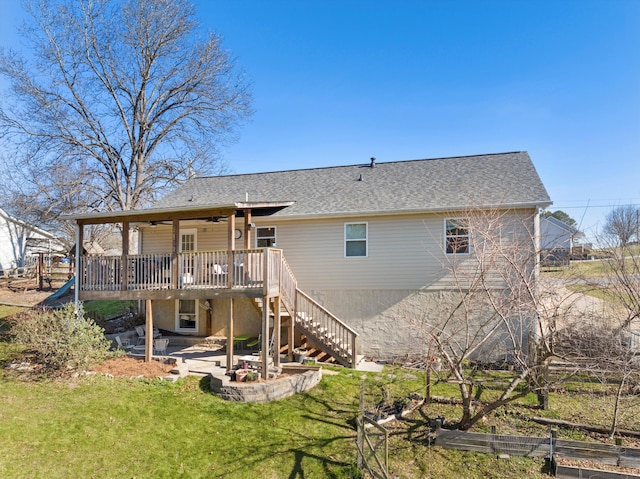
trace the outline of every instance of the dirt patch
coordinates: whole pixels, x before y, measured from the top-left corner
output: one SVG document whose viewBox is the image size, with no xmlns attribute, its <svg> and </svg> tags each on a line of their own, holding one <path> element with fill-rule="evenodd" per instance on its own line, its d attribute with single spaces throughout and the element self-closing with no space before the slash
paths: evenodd
<svg viewBox="0 0 640 479">
<path fill-rule="evenodd" d="M 30 289 L 26 291 L 16 292 L 0 287 L 0 303 L 23 306 L 34 306 L 40 303 L 56 291 L 55 290 L 45 291 L 39 291 L 34 289 Z"/>
<path fill-rule="evenodd" d="M 145 362 L 139 359 L 124 356 L 119 358 L 110 359 L 98 365 L 92 367 L 91 371 L 100 373 L 113 375 L 115 377 L 138 377 L 153 378 L 167 375 L 173 369 L 173 365 L 164 364 L 154 360 L 149 362 Z"/>
</svg>

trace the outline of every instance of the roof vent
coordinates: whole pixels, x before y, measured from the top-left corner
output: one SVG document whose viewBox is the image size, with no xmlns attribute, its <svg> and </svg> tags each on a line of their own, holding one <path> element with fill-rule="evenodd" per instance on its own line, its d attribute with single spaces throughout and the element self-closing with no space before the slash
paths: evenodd
<svg viewBox="0 0 640 479">
<path fill-rule="evenodd" d="M 371 160 L 370 167 L 373 168 L 375 167 L 375 163 L 376 159 L 375 157 L 371 157 L 370 160 Z"/>
<path fill-rule="evenodd" d="M 360 173 L 358 181 L 363 181 L 363 175 L 361 174 Z"/>
</svg>

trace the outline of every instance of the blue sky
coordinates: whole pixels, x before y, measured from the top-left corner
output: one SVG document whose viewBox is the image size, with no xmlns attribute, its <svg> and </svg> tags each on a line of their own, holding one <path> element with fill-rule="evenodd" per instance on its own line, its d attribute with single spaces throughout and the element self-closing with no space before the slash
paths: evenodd
<svg viewBox="0 0 640 479">
<path fill-rule="evenodd" d="M 224 38 L 224 43 L 253 82 L 255 116 L 239 131 L 239 140 L 222 151 L 233 172 L 242 173 L 360 163 L 376 156 L 378 162 L 528 150 L 555 204 L 552 209 L 563 209 L 578 221 L 587 235 L 594 235 L 611 206 L 640 203 L 640 0 L 565 0 L 559 1 L 477 0 L 367 1 L 345 0 L 196 0 L 199 16 L 205 27 L 218 31 Z M 16 0 L 0 0 L 0 39 L 5 46 L 17 41 L 9 32 L 19 12 Z"/>
</svg>

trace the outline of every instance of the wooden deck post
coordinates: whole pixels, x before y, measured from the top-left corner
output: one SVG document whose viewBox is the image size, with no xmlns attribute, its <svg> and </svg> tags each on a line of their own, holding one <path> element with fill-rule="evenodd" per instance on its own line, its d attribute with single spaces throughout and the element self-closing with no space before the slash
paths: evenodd
<svg viewBox="0 0 640 479">
<path fill-rule="evenodd" d="M 179 285 L 179 267 L 178 254 L 180 246 L 180 234 L 179 219 L 174 219 L 172 222 L 172 238 L 172 271 L 171 286 L 173 290 L 178 289 Z"/>
<path fill-rule="evenodd" d="M 263 379 L 268 379 L 269 345 L 270 340 L 269 335 L 269 298 L 266 294 L 263 298 L 262 321 L 262 342 L 261 346 L 262 368 L 261 375 Z"/>
<path fill-rule="evenodd" d="M 150 362 L 152 358 L 153 346 L 153 325 L 152 304 L 152 300 L 147 299 L 145 303 L 145 323 L 146 327 L 145 342 L 145 362 Z"/>
<path fill-rule="evenodd" d="M 129 222 L 122 222 L 122 246 L 121 269 L 121 291 L 127 291 L 128 287 L 128 267 L 129 245 Z"/>
<path fill-rule="evenodd" d="M 227 286 L 232 289 L 234 282 L 234 255 L 233 251 L 235 250 L 235 212 L 228 217 L 228 249 L 227 272 L 227 278 L 228 282 Z"/>
<path fill-rule="evenodd" d="M 245 209 L 244 212 L 244 249 L 247 250 L 252 248 L 251 241 L 251 226 L 250 228 L 251 220 L 251 209 Z"/>
<path fill-rule="evenodd" d="M 277 295 L 274 299 L 274 353 L 274 366 L 279 367 L 280 365 L 280 359 L 281 337 L 280 331 L 281 329 L 281 297 Z"/>
<path fill-rule="evenodd" d="M 227 337 L 226 352 L 227 350 L 226 370 L 227 372 L 231 371 L 233 366 L 234 344 L 234 332 L 233 309 L 233 298 L 228 299 L 227 323 L 226 330 Z"/>
<path fill-rule="evenodd" d="M 76 306 L 76 312 L 80 303 L 79 297 L 79 293 L 82 286 L 82 280 L 84 279 L 84 275 L 82 273 L 82 268 L 81 264 L 83 252 L 83 242 L 84 226 L 82 222 L 78 221 L 76 228 L 76 236 L 75 261 L 75 279 L 74 294 L 75 298 L 74 298 Z"/>
</svg>

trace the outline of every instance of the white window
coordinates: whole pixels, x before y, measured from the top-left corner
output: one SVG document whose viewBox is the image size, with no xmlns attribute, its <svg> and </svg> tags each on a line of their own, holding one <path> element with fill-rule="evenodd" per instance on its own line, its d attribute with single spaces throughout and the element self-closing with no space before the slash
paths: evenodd
<svg viewBox="0 0 640 479">
<path fill-rule="evenodd" d="M 276 227 L 256 227 L 256 245 L 258 248 L 271 247 L 276 247 Z"/>
<path fill-rule="evenodd" d="M 180 241 L 179 252 L 195 252 L 197 248 L 197 229 L 180 229 Z"/>
<path fill-rule="evenodd" d="M 176 331 L 183 332 L 198 332 L 198 300 L 176 300 Z"/>
<path fill-rule="evenodd" d="M 463 218 L 459 218 L 455 219 L 445 219 L 445 248 L 446 254 L 468 254 L 470 251 L 470 238 L 468 220 Z"/>
<path fill-rule="evenodd" d="M 368 223 L 345 223 L 345 257 L 368 257 Z"/>
</svg>

